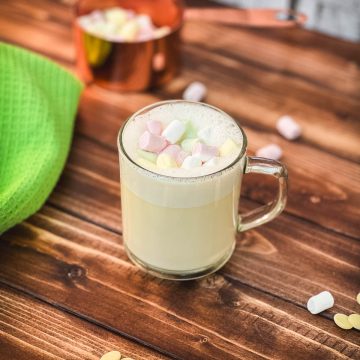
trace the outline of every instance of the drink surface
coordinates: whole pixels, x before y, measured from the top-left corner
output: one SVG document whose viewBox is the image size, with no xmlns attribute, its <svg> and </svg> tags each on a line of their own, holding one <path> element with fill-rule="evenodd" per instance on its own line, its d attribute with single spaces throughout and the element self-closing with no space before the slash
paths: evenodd
<svg viewBox="0 0 360 360">
<path fill-rule="evenodd" d="M 232 118 L 226 114 L 203 104 L 187 102 L 173 102 L 156 107 L 131 119 L 126 125 L 122 134 L 122 140 L 125 152 L 137 164 L 161 175 L 184 178 L 196 177 L 211 174 L 221 170 L 227 167 L 234 162 L 241 152 L 243 138 L 241 130 Z M 203 161 L 201 166 L 190 168 L 184 168 L 179 164 L 173 167 L 165 168 L 151 165 L 148 161 L 143 161 L 142 157 L 139 153 L 139 140 L 142 135 L 147 129 L 147 123 L 150 121 L 156 121 L 161 123 L 164 131 L 173 121 L 179 121 L 184 124 L 185 131 L 179 140 L 167 145 L 174 145 L 180 147 L 190 155 L 192 150 L 182 145 L 193 142 L 194 144 L 199 143 L 213 149 L 216 148 L 219 152 L 212 163 Z M 228 151 L 223 150 L 225 144 L 231 142 L 232 148 Z M 158 156 L 159 152 L 154 154 Z M 166 148 L 162 151 L 166 152 Z"/>
</svg>

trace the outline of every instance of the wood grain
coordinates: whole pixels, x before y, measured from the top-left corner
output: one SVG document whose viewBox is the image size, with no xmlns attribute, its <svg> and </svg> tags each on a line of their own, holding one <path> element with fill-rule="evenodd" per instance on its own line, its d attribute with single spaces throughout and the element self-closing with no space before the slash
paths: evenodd
<svg viewBox="0 0 360 360">
<path fill-rule="evenodd" d="M 250 30 L 215 24 L 188 22 L 184 28 L 184 70 L 180 77 L 162 89 L 146 93 L 118 94 L 89 86 L 82 96 L 72 150 L 64 173 L 46 205 L 40 212 L 0 237 L 0 358 L 11 355 L 16 359 L 95 359 L 115 346 L 134 358 L 217 359 L 360 359 L 360 343 L 357 331 L 342 331 L 333 324 L 332 317 L 335 312 L 359 312 L 355 297 L 360 288 L 359 170 L 360 54 L 359 46 L 300 29 L 286 30 Z M 188 82 L 202 80 L 210 89 L 206 101 L 227 111 L 244 127 L 249 139 L 249 153 L 270 142 L 280 143 L 284 151 L 283 160 L 289 168 L 290 180 L 289 202 L 284 214 L 274 221 L 239 237 L 236 251 L 230 262 L 217 274 L 199 281 L 176 283 L 155 279 L 134 267 L 127 258 L 122 245 L 118 163 L 116 141 L 118 129 L 129 115 L 140 108 L 155 101 L 180 97 Z M 41 0 L 3 0 L 0 4 L 0 39 L 40 52 L 74 72 L 75 51 L 72 42 L 72 0 L 57 1 Z M 275 183 L 261 176 L 245 176 L 240 210 L 244 211 L 272 199 Z M 275 130 L 276 119 L 283 114 L 292 114 L 303 127 L 303 135 L 298 141 L 289 142 L 280 137 Z M 335 307 L 318 316 L 310 315 L 304 307 L 308 297 L 325 289 L 329 290 L 335 295 Z"/>
<path fill-rule="evenodd" d="M 0 284 L 0 359 L 25 359 L 40 360 L 45 359 L 88 360 L 97 360 L 105 353 L 115 349 L 125 356 L 131 357 L 135 359 L 167 359 L 167 357 L 115 334 L 100 327 L 66 313 L 32 297 Z"/>
<path fill-rule="evenodd" d="M 115 331 L 156 347 L 175 358 L 207 359 L 268 358 L 287 359 L 293 357 L 300 359 L 313 359 L 315 354 L 320 359 L 360 358 L 360 348 L 357 344 L 357 334 L 353 332 L 344 332 L 321 316 L 314 317 L 305 310 L 288 302 L 243 285 L 245 266 L 249 273 L 252 266 L 243 262 L 250 258 L 271 265 L 271 257 L 282 258 L 281 251 L 274 251 L 266 235 L 256 236 L 256 240 L 238 248 L 236 255 L 220 274 L 196 282 L 178 283 L 157 280 L 136 269 L 127 259 L 119 236 L 45 206 L 42 212 L 4 235 L 0 244 L 0 260 L 3 265 L 0 269 L 1 282 L 10 282 L 17 287 L 40 296 L 53 304 L 66 308 L 91 321 L 95 320 Z M 333 311 L 355 311 L 356 305 L 354 298 L 358 284 L 347 272 L 354 271 L 344 264 L 343 274 L 335 280 L 341 282 L 341 276 L 346 277 L 347 284 L 346 295 L 336 294 L 338 305 L 326 315 L 330 317 Z M 294 278 L 296 284 L 291 290 L 296 294 L 319 290 L 320 269 L 304 288 L 300 275 Z M 278 294 L 282 295 L 281 285 L 291 286 L 281 273 L 282 282 L 275 282 Z M 242 262 L 244 266 L 238 273 L 231 268 Z M 268 265 L 266 269 L 266 281 L 272 283 Z M 338 262 L 334 255 L 321 260 Z M 301 259 L 296 253 L 292 259 L 294 268 L 299 266 L 293 259 Z M 311 262 L 303 258 L 305 267 Z M 281 268 L 277 262 L 276 268 L 279 273 Z M 101 306 L 97 303 L 101 293 Z M 347 262 L 356 263 L 356 258 Z M 268 346 L 276 341 L 277 346 Z"/>
</svg>

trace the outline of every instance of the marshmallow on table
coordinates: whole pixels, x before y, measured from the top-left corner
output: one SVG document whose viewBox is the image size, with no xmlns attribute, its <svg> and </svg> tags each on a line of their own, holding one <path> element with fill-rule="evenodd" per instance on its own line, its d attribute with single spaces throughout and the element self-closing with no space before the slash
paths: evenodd
<svg viewBox="0 0 360 360">
<path fill-rule="evenodd" d="M 157 135 L 152 134 L 148 131 L 146 131 L 140 136 L 139 141 L 139 147 L 140 149 L 148 151 L 157 153 L 164 149 L 167 145 L 167 141 L 162 137 Z"/>
<path fill-rule="evenodd" d="M 158 168 L 164 169 L 171 168 L 176 168 L 177 166 L 176 160 L 171 156 L 170 155 L 165 153 L 161 153 L 157 158 L 156 164 Z"/>
<path fill-rule="evenodd" d="M 199 142 L 194 147 L 192 153 L 192 155 L 197 157 L 202 161 L 207 161 L 216 156 L 219 154 L 217 147 L 213 146 L 206 145 Z"/>
<path fill-rule="evenodd" d="M 150 120 L 146 122 L 146 124 L 147 130 L 151 133 L 155 135 L 161 135 L 162 129 L 162 124 L 160 121 L 154 120 Z"/>
<path fill-rule="evenodd" d="M 185 158 L 182 164 L 181 168 L 187 169 L 191 169 L 201 167 L 202 163 L 202 161 L 198 158 L 194 156 L 189 156 Z"/>
<path fill-rule="evenodd" d="M 183 94 L 183 99 L 189 101 L 194 101 L 198 102 L 202 100 L 206 96 L 207 90 L 206 86 L 203 83 L 199 82 L 193 82 L 186 88 Z"/>
<path fill-rule="evenodd" d="M 188 152 L 192 152 L 194 147 L 199 141 L 199 139 L 197 138 L 192 138 L 190 139 L 185 139 L 181 142 L 181 146 L 184 151 Z"/>
<path fill-rule="evenodd" d="M 163 130 L 162 135 L 169 143 L 174 144 L 180 140 L 184 133 L 186 129 L 185 124 L 182 122 L 178 120 L 174 120 Z"/>
<path fill-rule="evenodd" d="M 230 138 L 228 138 L 221 146 L 219 149 L 221 157 L 222 156 L 227 156 L 231 154 L 239 149 L 239 146 Z"/>
<path fill-rule="evenodd" d="M 307 305 L 307 309 L 313 314 L 317 314 L 334 306 L 334 299 L 332 295 L 329 291 L 324 291 L 312 297 L 308 300 Z"/>
<path fill-rule="evenodd" d="M 279 160 L 282 156 L 282 151 L 281 147 L 276 144 L 270 144 L 261 148 L 256 151 L 256 156 L 261 157 L 267 158 L 275 160 Z"/>
<path fill-rule="evenodd" d="M 301 134 L 301 128 L 299 124 L 291 117 L 287 115 L 284 115 L 277 120 L 276 127 L 279 133 L 284 137 L 289 140 L 294 140 L 300 136 Z"/>
</svg>

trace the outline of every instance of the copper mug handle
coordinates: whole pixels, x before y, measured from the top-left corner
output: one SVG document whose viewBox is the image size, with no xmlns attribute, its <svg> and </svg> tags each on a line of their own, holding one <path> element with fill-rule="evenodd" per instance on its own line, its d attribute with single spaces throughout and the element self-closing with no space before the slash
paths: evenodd
<svg viewBox="0 0 360 360">
<path fill-rule="evenodd" d="M 216 7 L 212 8 L 193 8 L 187 7 L 185 13 L 185 19 L 194 20 L 214 22 L 251 27 L 287 27 L 300 26 L 304 24 L 306 20 L 306 15 L 297 12 L 291 8 L 289 10 L 281 9 L 240 9 Z"/>
</svg>

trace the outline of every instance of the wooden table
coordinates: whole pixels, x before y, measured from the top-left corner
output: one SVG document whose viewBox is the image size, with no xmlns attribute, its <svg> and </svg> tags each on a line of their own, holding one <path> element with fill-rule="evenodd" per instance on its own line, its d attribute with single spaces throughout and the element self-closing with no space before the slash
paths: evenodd
<svg viewBox="0 0 360 360">
<path fill-rule="evenodd" d="M 360 291 L 359 192 L 359 169 L 360 65 L 360 46 L 299 29 L 283 30 L 253 30 L 221 25 L 190 22 L 184 28 L 184 69 L 182 75 L 161 90 L 146 93 L 118 94 L 90 87 L 83 93 L 77 119 L 76 131 L 68 163 L 57 187 L 41 211 L 0 237 L 0 359 L 20 360 L 25 359 L 99 359 L 103 353 L 115 349 L 135 359 L 337 359 L 360 359 L 360 336 L 357 330 L 345 331 L 337 327 L 331 319 L 336 312 L 349 313 L 360 311 L 354 297 Z M 223 109 L 235 117 L 248 133 L 250 154 L 267 143 L 276 142 L 284 149 L 283 161 L 288 165 L 290 181 L 289 201 L 285 213 L 271 223 L 246 233 L 238 242 L 236 252 L 228 264 L 216 274 L 202 280 L 178 283 L 155 279 L 139 270 L 126 257 L 122 243 L 118 161 L 116 142 L 117 131 L 127 116 L 141 107 L 159 100 L 179 97 L 185 86 L 193 80 L 203 81 L 209 88 L 207 102 Z M 40 52 L 73 71 L 75 56 L 71 31 L 71 2 L 43 0 L 1 0 L 0 5 L 0 36 L 2 40 Z M 243 211 L 270 200 L 276 185 L 263 177 L 248 175 L 245 180 L 241 205 Z M 303 128 L 303 136 L 296 142 L 287 142 L 275 131 L 275 121 L 283 114 L 293 115 Z M 307 298 L 323 290 L 330 290 L 335 298 L 335 307 L 319 315 L 311 315 L 306 309 Z"/>
</svg>

